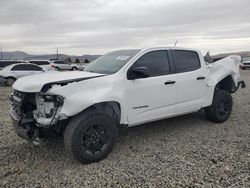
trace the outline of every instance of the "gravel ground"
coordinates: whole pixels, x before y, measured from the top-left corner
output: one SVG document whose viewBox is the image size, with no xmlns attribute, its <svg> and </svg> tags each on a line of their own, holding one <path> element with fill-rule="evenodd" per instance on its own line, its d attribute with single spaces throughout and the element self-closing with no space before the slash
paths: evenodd
<svg viewBox="0 0 250 188">
<path fill-rule="evenodd" d="M 250 71 L 242 71 L 242 77 L 246 82 L 249 87 L 234 94 L 234 106 L 232 114 L 229 120 L 222 124 L 217 124 L 207 121 L 203 112 L 193 114 L 165 120 L 130 128 L 120 133 L 119 140 L 111 154 L 104 160 L 98 163 L 87 165 L 81 164 L 68 155 L 64 148 L 61 138 L 51 140 L 39 147 L 35 147 L 29 144 L 24 140 L 18 137 L 13 131 L 8 114 L 9 104 L 7 97 L 12 89 L 5 87 L 0 87 L 0 161 L 0 187 L 80 187 L 84 186 L 89 187 L 131 187 L 129 186 L 138 187 L 210 187 L 250 187 Z"/>
</svg>

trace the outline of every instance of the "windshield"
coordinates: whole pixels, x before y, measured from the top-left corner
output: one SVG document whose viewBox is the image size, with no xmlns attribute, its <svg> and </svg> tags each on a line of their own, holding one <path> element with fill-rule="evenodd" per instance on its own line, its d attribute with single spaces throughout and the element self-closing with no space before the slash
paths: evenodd
<svg viewBox="0 0 250 188">
<path fill-rule="evenodd" d="M 110 52 L 100 57 L 85 67 L 84 71 L 91 72 L 99 73 L 104 74 L 112 74 L 116 72 L 122 68 L 129 60 L 137 54 L 140 50 L 136 49 L 132 50 L 123 50 Z"/>
</svg>

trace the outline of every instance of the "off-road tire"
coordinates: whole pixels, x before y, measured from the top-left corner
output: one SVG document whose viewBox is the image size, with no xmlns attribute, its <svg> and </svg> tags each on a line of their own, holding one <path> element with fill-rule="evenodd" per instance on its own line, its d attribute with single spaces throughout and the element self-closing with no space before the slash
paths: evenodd
<svg viewBox="0 0 250 188">
<path fill-rule="evenodd" d="M 233 102 L 231 94 L 228 91 L 224 90 L 216 89 L 214 93 L 214 95 L 212 105 L 206 108 L 205 109 L 206 115 L 208 120 L 213 121 L 211 122 L 221 123 L 225 122 L 229 117 L 231 113 L 233 105 Z"/>
<path fill-rule="evenodd" d="M 64 132 L 64 144 L 66 149 L 79 161 L 83 163 L 90 163 L 99 161 L 103 159 L 110 153 L 113 148 L 116 141 L 118 135 L 117 122 L 111 117 L 103 113 L 96 110 L 89 110 L 78 115 L 71 119 Z M 89 136 L 89 132 L 93 127 L 98 125 L 104 127 L 108 140 L 105 146 L 103 146 L 102 151 L 95 151 L 99 153 L 90 153 L 86 145 L 86 148 L 84 144 L 87 140 L 88 147 L 92 146 L 95 150 L 94 145 L 91 140 L 91 144 L 88 144 L 91 137 L 93 136 Z M 97 144 L 101 146 L 101 137 Z M 96 133 L 100 136 L 102 134 Z"/>
</svg>

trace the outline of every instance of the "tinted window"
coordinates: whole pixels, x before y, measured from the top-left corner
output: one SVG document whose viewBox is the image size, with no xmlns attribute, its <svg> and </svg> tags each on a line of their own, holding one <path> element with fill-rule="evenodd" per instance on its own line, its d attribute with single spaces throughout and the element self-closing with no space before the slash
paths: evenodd
<svg viewBox="0 0 250 188">
<path fill-rule="evenodd" d="M 38 65 L 48 65 L 51 64 L 47 61 L 28 61 L 31 63 Z"/>
<path fill-rule="evenodd" d="M 136 63 L 131 67 L 147 67 L 149 70 L 149 76 L 154 77 L 152 76 L 157 76 L 169 74 L 170 72 L 169 59 L 168 61 L 167 52 L 165 51 L 153 51 L 155 52 L 150 52 L 144 55 L 136 61 Z"/>
<path fill-rule="evenodd" d="M 176 72 L 178 73 L 192 71 L 196 70 L 200 68 L 200 62 L 199 57 L 197 53 L 193 51 L 178 50 L 174 50 L 173 52 L 175 60 Z"/>
<path fill-rule="evenodd" d="M 25 65 L 21 64 L 23 65 L 16 65 L 10 70 L 17 71 L 21 71 L 26 70 L 26 69 Z"/>
<path fill-rule="evenodd" d="M 26 64 L 28 65 L 24 65 L 26 66 L 26 70 L 29 71 L 42 71 L 42 68 L 38 67 L 39 66 L 32 65 Z"/>
</svg>

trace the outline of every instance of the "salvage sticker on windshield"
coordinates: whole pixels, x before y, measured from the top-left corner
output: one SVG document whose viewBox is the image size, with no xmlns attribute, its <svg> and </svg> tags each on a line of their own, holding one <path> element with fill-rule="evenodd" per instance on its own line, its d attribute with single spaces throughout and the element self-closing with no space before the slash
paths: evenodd
<svg viewBox="0 0 250 188">
<path fill-rule="evenodd" d="M 115 59 L 118 60 L 126 60 L 131 56 L 119 56 Z"/>
</svg>

